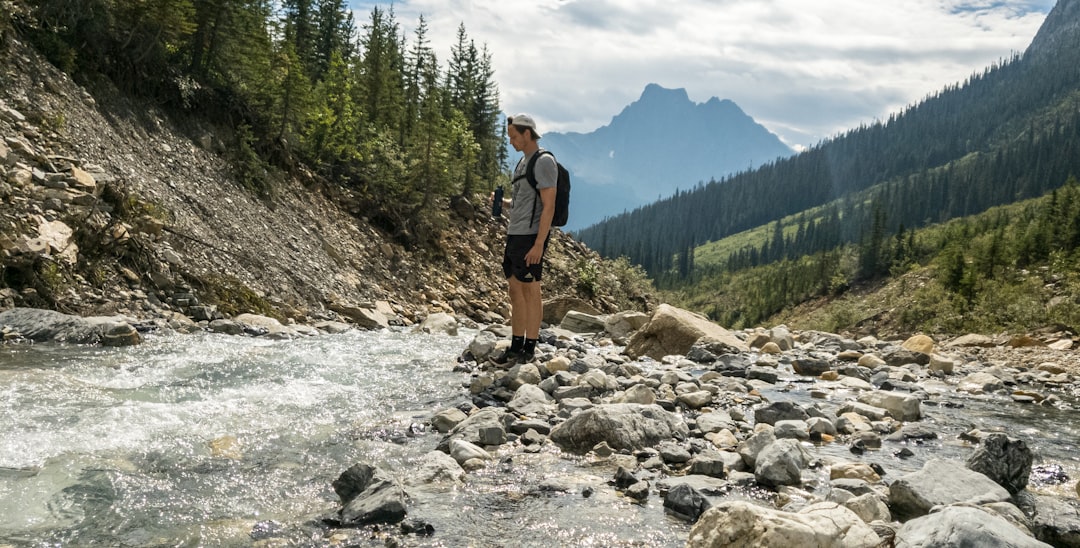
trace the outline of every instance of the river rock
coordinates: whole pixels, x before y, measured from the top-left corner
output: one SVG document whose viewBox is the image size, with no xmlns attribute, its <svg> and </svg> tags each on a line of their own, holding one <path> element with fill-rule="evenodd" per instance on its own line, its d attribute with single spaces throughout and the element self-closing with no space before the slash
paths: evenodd
<svg viewBox="0 0 1080 548">
<path fill-rule="evenodd" d="M 754 470 L 755 478 L 759 484 L 774 488 L 786 485 L 801 485 L 801 474 L 809 459 L 798 440 L 790 439 L 780 439 L 766 447 L 756 456 Z"/>
<path fill-rule="evenodd" d="M 507 403 L 507 408 L 519 415 L 528 416 L 547 416 L 553 414 L 555 409 L 553 398 L 539 387 L 533 384 L 524 384 L 517 389 L 511 401 Z"/>
<path fill-rule="evenodd" d="M 882 539 L 853 512 L 836 503 L 824 502 L 813 504 L 795 513 L 765 508 L 746 501 L 724 501 L 706 511 L 692 528 L 686 548 L 770 547 L 833 548 L 870 548 L 878 546 Z"/>
<path fill-rule="evenodd" d="M 648 324 L 633 334 L 624 352 L 634 360 L 645 355 L 660 361 L 666 355 L 685 355 L 699 339 L 705 338 L 740 352 L 750 351 L 745 343 L 725 328 L 713 323 L 703 316 L 662 303 L 657 308 Z"/>
<path fill-rule="evenodd" d="M 381 312 L 373 308 L 346 303 L 331 302 L 327 307 L 342 315 L 361 328 L 372 330 L 389 328 L 389 318 Z"/>
<path fill-rule="evenodd" d="M 339 512 L 341 526 L 357 527 L 373 523 L 395 523 L 401 521 L 406 515 L 406 495 L 404 490 L 395 478 L 384 471 L 369 464 L 362 463 L 352 466 L 331 484 L 341 500 L 343 507 Z"/>
<path fill-rule="evenodd" d="M 920 470 L 901 477 L 892 483 L 889 490 L 889 505 L 895 515 L 901 519 L 908 519 L 925 515 L 935 506 L 967 502 L 982 503 L 1007 501 L 1010 497 L 1009 492 L 984 475 L 966 468 L 954 462 L 937 459 L 932 459 Z"/>
<path fill-rule="evenodd" d="M 694 522 L 706 511 L 711 508 L 711 504 L 705 496 L 696 489 L 685 483 L 681 483 L 668 490 L 664 498 L 663 507 L 668 511 L 690 522 Z"/>
<path fill-rule="evenodd" d="M 886 410 L 888 414 L 896 420 L 905 421 L 915 421 L 921 419 L 921 401 L 914 395 L 883 391 L 863 392 L 856 398 L 859 402 Z"/>
<path fill-rule="evenodd" d="M 449 408 L 438 413 L 432 417 L 431 422 L 432 426 L 439 432 L 444 434 L 450 431 L 456 426 L 467 419 L 469 417 L 464 412 L 456 408 Z"/>
<path fill-rule="evenodd" d="M 617 450 L 637 450 L 656 445 L 660 442 L 677 436 L 683 439 L 688 433 L 688 428 L 681 416 L 666 411 L 658 405 L 622 404 L 602 404 L 579 412 L 557 426 L 551 432 L 551 440 L 565 450 L 578 453 L 585 453 L 600 442 L 607 442 L 610 447 Z"/>
<path fill-rule="evenodd" d="M 446 453 L 450 453 L 450 440 L 459 439 L 475 444 L 480 444 L 482 439 L 480 431 L 487 428 L 504 428 L 503 420 L 507 413 L 504 409 L 495 407 L 488 407 L 475 412 L 452 429 L 438 444 L 437 449 Z"/>
<path fill-rule="evenodd" d="M 947 506 L 940 511 L 908 521 L 896 532 L 895 543 L 896 548 L 910 548 L 935 546 L 1024 548 L 1046 547 L 1051 546 L 1027 535 L 1003 518 L 975 507 L 965 506 Z"/>
<path fill-rule="evenodd" d="M 738 446 L 738 453 L 742 458 L 747 467 L 751 469 L 755 468 L 757 459 L 762 451 L 777 441 L 771 428 L 769 428 L 755 433 Z"/>
<path fill-rule="evenodd" d="M 457 463 L 462 464 L 474 459 L 484 461 L 492 459 L 492 455 L 477 445 L 460 439 L 454 439 L 449 442 L 450 455 Z"/>
<path fill-rule="evenodd" d="M 796 403 L 788 401 L 779 401 L 754 409 L 754 417 L 755 423 L 762 424 L 774 424 L 778 421 L 785 420 L 799 420 L 804 421 L 809 418 L 809 414 Z"/>
<path fill-rule="evenodd" d="M 991 374 L 984 372 L 975 372 L 962 379 L 957 387 L 957 391 L 964 392 L 976 395 L 988 393 L 1003 389 L 1004 385 L 1003 381 L 999 378 Z"/>
<path fill-rule="evenodd" d="M 267 338 L 276 339 L 289 339 L 300 335 L 297 331 L 282 324 L 277 319 L 261 315 L 246 313 L 235 316 L 232 320 L 255 330 L 265 330 Z"/>
<path fill-rule="evenodd" d="M 648 323 L 650 317 L 646 314 L 639 312 L 620 312 L 606 317 L 604 327 L 606 332 L 619 344 L 625 344 L 627 337 Z"/>
<path fill-rule="evenodd" d="M 635 384 L 613 399 L 613 403 L 630 403 L 635 404 L 650 405 L 656 403 L 656 397 L 654 392 L 647 386 L 643 384 Z"/>
<path fill-rule="evenodd" d="M 968 334 L 956 338 L 946 343 L 946 347 L 992 347 L 996 345 L 993 339 L 989 336 L 978 334 Z"/>
<path fill-rule="evenodd" d="M 466 475 L 465 471 L 453 457 L 441 451 L 432 451 L 422 456 L 417 464 L 412 470 L 406 479 L 406 483 L 410 485 L 428 484 L 448 482 L 457 486 L 464 482 Z"/>
<path fill-rule="evenodd" d="M 1037 538 L 1056 547 L 1075 548 L 1080 548 L 1080 503 L 1072 502 L 1057 497 L 1042 495 L 1033 495 L 1023 500 L 1023 506 L 1031 516 L 1031 528 Z"/>
<path fill-rule="evenodd" d="M 909 338 L 902 343 L 901 348 L 911 351 L 929 355 L 933 353 L 935 344 L 933 339 L 928 336 L 919 334 L 921 335 L 915 335 Z"/>
<path fill-rule="evenodd" d="M 459 325 L 457 318 L 450 314 L 443 312 L 437 312 L 427 316 L 416 329 L 416 331 L 432 334 L 437 333 L 445 334 L 451 336 L 457 336 Z"/>
<path fill-rule="evenodd" d="M 125 346 L 140 343 L 141 339 L 130 324 L 123 317 L 79 317 L 50 310 L 26 308 L 14 308 L 0 313 L 0 327 L 5 326 L 10 330 L 21 334 L 24 338 L 37 342 L 49 341 L 76 344 L 104 344 L 112 346 Z"/>
<path fill-rule="evenodd" d="M 558 327 L 574 333 L 599 333 L 605 331 L 605 322 L 602 316 L 588 314 L 574 310 L 570 310 L 565 314 Z"/>
<path fill-rule="evenodd" d="M 1034 455 L 1024 441 L 1010 438 L 1002 433 L 992 433 L 986 437 L 967 461 L 967 467 L 988 477 L 998 483 L 1012 494 L 1016 494 L 1026 487 L 1030 476 Z"/>
<path fill-rule="evenodd" d="M 567 313 L 572 310 L 591 315 L 601 315 L 602 312 L 588 302 L 576 297 L 559 296 L 543 301 L 543 321 L 550 325 L 559 325 Z"/>
</svg>

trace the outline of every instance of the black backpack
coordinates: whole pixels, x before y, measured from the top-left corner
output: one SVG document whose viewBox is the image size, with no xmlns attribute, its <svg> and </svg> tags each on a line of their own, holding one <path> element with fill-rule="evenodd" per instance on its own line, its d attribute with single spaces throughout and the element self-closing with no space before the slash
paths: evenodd
<svg viewBox="0 0 1080 548">
<path fill-rule="evenodd" d="M 565 226 L 568 220 L 568 211 L 571 187 L 569 173 L 563 165 L 556 160 L 558 171 L 554 215 L 552 221 L 552 226 L 557 227 Z M 530 160 L 527 166 L 525 176 L 539 198 L 538 182 L 535 177 L 534 170 L 535 164 L 539 157 L 544 154 L 551 155 L 555 160 L 554 154 L 546 150 L 539 150 Z M 536 201 L 533 203 L 533 216 L 535 216 Z"/>
</svg>

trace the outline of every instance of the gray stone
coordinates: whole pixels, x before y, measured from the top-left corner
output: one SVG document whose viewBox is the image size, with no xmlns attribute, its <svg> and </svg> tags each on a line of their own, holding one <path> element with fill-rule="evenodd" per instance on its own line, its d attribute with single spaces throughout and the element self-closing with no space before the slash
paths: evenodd
<svg viewBox="0 0 1080 548">
<path fill-rule="evenodd" d="M 688 428 L 680 416 L 664 410 L 658 405 L 620 404 L 603 404 L 579 412 L 554 428 L 551 433 L 551 440 L 565 450 L 581 453 L 585 453 L 598 443 L 606 441 L 614 450 L 634 450 L 654 446 L 660 442 L 677 436 L 683 439 L 688 433 Z"/>
<path fill-rule="evenodd" d="M 907 521 L 896 533 L 895 544 L 896 548 L 909 548 L 939 546 L 947 546 L 981 548 L 999 547 L 1006 548 L 1049 547 L 1049 545 L 1030 537 L 1001 517 L 973 507 L 963 506 L 948 506 L 938 512 Z"/>
<path fill-rule="evenodd" d="M 686 547 L 691 548 L 720 548 L 729 547 L 874 548 L 882 541 L 871 527 L 861 521 L 855 513 L 835 503 L 825 502 L 813 504 L 797 512 L 785 512 L 742 501 L 724 501 L 705 512 L 693 526 Z"/>
<path fill-rule="evenodd" d="M 786 485 L 801 485 L 801 473 L 808 460 L 805 451 L 797 440 L 789 439 L 780 439 L 763 449 L 756 458 L 754 470 L 756 479 L 760 484 L 771 487 L 778 487 Z"/>
<path fill-rule="evenodd" d="M 925 515 L 935 506 L 967 502 L 982 503 L 1007 501 L 1010 497 L 1009 492 L 984 475 L 966 468 L 954 462 L 936 459 L 927 462 L 921 470 L 901 477 L 892 483 L 889 490 L 889 504 L 895 516 L 903 520 Z"/>
</svg>

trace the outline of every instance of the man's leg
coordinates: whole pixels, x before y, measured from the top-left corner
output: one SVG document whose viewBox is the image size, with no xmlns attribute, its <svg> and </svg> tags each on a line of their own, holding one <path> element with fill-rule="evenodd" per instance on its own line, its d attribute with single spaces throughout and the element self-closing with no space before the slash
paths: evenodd
<svg viewBox="0 0 1080 548">
<path fill-rule="evenodd" d="M 536 282 L 522 283 L 523 291 L 525 317 L 525 333 L 526 339 L 538 339 L 543 315 L 541 286 L 541 282 L 535 281 Z"/>
<path fill-rule="evenodd" d="M 527 334 L 529 325 L 527 287 L 533 285 L 532 283 L 526 283 L 522 282 L 512 275 L 508 280 L 508 289 L 511 305 L 511 320 L 512 334 L 515 336 L 526 336 Z"/>
</svg>

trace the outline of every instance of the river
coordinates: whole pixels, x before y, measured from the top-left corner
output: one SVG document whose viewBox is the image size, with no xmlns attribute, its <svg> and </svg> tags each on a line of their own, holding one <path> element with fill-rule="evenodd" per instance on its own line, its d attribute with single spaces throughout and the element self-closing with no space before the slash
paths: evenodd
<svg viewBox="0 0 1080 548">
<path fill-rule="evenodd" d="M 119 349 L 55 345 L 0 346 L 0 546 L 331 546 L 347 537 L 348 545 L 383 546 L 385 538 L 357 533 L 332 541 L 323 521 L 341 507 L 330 483 L 354 463 L 375 463 L 405 481 L 420 457 L 434 449 L 441 437 L 425 424 L 433 413 L 467 400 L 466 374 L 452 372 L 456 359 L 476 333 L 464 329 L 459 336 L 359 331 L 287 341 L 210 334 L 149 336 L 142 345 Z M 410 485 L 409 515 L 432 525 L 434 535 L 398 538 L 407 546 L 683 546 L 690 525 L 665 513 L 658 495 L 640 505 L 616 494 L 610 485 L 613 468 L 559 452 L 548 443 L 538 454 L 500 452 L 500 460 L 469 474 L 464 486 Z M 888 481 L 934 457 L 963 459 L 972 449 L 957 437 L 970 429 L 1003 430 L 1027 440 L 1043 462 L 1059 464 L 1075 479 L 1080 471 L 1080 424 L 1075 393 L 1066 393 L 1063 408 L 1016 404 L 1001 396 L 963 397 L 944 391 L 925 404 L 923 421 L 939 432 L 939 439 L 908 443 L 914 456 L 899 458 L 891 445 L 857 458 L 841 443 L 812 449 L 817 457 L 876 462 L 889 472 Z M 790 376 L 762 393 L 770 400 L 790 399 L 832 407 L 850 395 L 831 388 L 831 402 L 812 399 L 809 389 L 823 386 Z M 816 484 L 824 495 L 828 471 L 820 469 Z M 1063 486 L 1034 486 L 1061 495 Z"/>
</svg>

